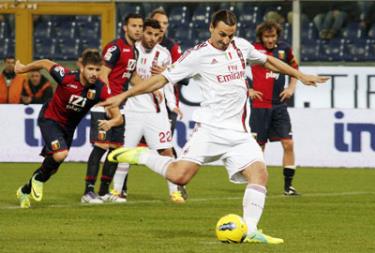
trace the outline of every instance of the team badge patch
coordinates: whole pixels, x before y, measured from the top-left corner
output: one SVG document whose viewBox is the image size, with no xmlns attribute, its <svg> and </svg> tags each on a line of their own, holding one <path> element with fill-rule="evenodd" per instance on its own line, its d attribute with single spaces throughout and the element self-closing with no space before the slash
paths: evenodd
<svg viewBox="0 0 375 253">
<path fill-rule="evenodd" d="M 91 100 L 93 100 L 94 99 L 96 94 L 96 90 L 92 89 L 89 89 L 87 93 L 87 98 Z"/>
<path fill-rule="evenodd" d="M 105 140 L 106 138 L 106 131 L 100 130 L 98 133 L 98 140 L 101 141 Z"/>
<path fill-rule="evenodd" d="M 51 147 L 53 151 L 59 150 L 60 149 L 60 145 L 59 140 L 55 140 L 51 142 Z"/>
<path fill-rule="evenodd" d="M 279 50 L 278 53 L 278 58 L 282 60 L 285 59 L 285 51 L 283 50 Z"/>
</svg>

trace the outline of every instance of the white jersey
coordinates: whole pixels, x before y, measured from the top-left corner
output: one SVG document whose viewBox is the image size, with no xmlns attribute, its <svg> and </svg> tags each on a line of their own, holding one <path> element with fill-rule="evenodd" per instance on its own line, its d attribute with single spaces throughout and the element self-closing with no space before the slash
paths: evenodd
<svg viewBox="0 0 375 253">
<path fill-rule="evenodd" d="M 267 59 L 266 55 L 259 52 L 247 41 L 241 38 L 235 38 L 230 45 L 225 51 L 215 48 L 207 41 L 197 45 L 193 48 L 185 52 L 185 54 L 179 58 L 180 59 L 162 73 L 171 83 L 176 83 L 185 78 L 195 78 L 201 90 L 203 99 L 201 103 L 201 107 L 194 112 L 193 117 L 194 121 L 213 126 L 219 128 L 230 129 L 238 131 L 247 131 L 245 122 L 246 114 L 246 104 L 248 89 L 245 78 L 245 73 L 246 61 L 253 63 L 265 63 Z"/>
<path fill-rule="evenodd" d="M 141 42 L 137 42 L 135 45 L 139 53 L 136 69 L 137 74 L 144 80 L 148 79 L 152 76 L 151 71 L 151 67 L 154 65 L 163 66 L 167 66 L 171 64 L 171 57 L 170 53 L 166 48 L 161 46 L 158 44 L 150 51 L 146 50 L 142 45 Z M 166 113 L 166 107 L 165 100 L 158 102 L 156 97 L 152 93 L 148 93 L 129 98 L 126 103 L 125 108 L 125 112 L 162 112 Z M 158 91 L 160 91 L 164 94 L 164 87 Z M 130 89 L 132 88 L 132 84 L 130 82 Z"/>
</svg>

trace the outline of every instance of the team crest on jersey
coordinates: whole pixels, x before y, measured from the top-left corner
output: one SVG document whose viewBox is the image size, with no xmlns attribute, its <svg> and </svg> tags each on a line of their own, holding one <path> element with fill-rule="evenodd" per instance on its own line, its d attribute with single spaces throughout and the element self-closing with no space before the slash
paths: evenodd
<svg viewBox="0 0 375 253">
<path fill-rule="evenodd" d="M 93 100 L 94 99 L 96 94 L 96 90 L 92 89 L 89 89 L 87 93 L 87 98 L 91 100 Z"/>
<path fill-rule="evenodd" d="M 98 133 L 98 140 L 100 141 L 104 141 L 106 138 L 106 131 L 102 130 L 101 129 Z"/>
<path fill-rule="evenodd" d="M 282 60 L 285 59 L 285 51 L 283 50 L 279 50 L 278 53 L 278 58 Z"/>
<path fill-rule="evenodd" d="M 55 140 L 51 142 L 51 147 L 53 151 L 59 150 L 60 149 L 60 145 L 59 140 Z"/>
</svg>

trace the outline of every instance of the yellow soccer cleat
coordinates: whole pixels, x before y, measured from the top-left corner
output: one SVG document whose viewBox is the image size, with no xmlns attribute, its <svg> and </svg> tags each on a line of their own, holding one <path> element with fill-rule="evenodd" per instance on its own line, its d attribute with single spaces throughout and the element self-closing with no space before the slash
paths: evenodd
<svg viewBox="0 0 375 253">
<path fill-rule="evenodd" d="M 271 244 L 279 244 L 284 243 L 284 240 L 280 238 L 278 238 L 272 237 L 261 232 L 263 231 L 259 230 L 247 236 L 243 242 L 246 243 L 252 243 Z"/>
<path fill-rule="evenodd" d="M 110 162 L 121 163 L 135 164 L 139 164 L 139 155 L 149 150 L 149 149 L 144 147 L 126 148 L 122 147 L 116 149 L 109 154 L 108 159 Z"/>
<path fill-rule="evenodd" d="M 185 199 L 183 197 L 181 192 L 179 191 L 174 191 L 176 192 L 172 192 L 170 195 L 170 197 L 171 201 L 177 204 L 181 204 L 185 203 Z"/>
<path fill-rule="evenodd" d="M 43 189 L 44 183 L 35 179 L 35 176 L 37 175 L 34 175 L 31 180 L 31 195 L 35 201 L 41 201 L 43 197 Z"/>
<path fill-rule="evenodd" d="M 20 207 L 23 208 L 30 208 L 31 204 L 30 203 L 29 194 L 23 193 L 22 190 L 22 186 L 17 190 L 16 195 L 16 196 L 20 203 Z"/>
</svg>

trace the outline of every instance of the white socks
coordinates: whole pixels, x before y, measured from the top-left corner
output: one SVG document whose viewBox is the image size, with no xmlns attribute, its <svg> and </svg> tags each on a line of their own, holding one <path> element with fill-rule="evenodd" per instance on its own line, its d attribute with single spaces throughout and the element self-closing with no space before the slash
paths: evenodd
<svg viewBox="0 0 375 253">
<path fill-rule="evenodd" d="M 114 190 L 119 193 L 121 193 L 123 188 L 123 186 L 125 179 L 126 175 L 128 174 L 129 168 L 130 167 L 128 163 L 119 163 L 117 168 L 113 179 L 114 185 Z"/>
<path fill-rule="evenodd" d="M 257 225 L 261 217 L 263 210 L 265 202 L 266 193 L 266 189 L 264 186 L 255 184 L 248 184 L 244 194 L 243 203 L 243 217 L 248 227 L 248 235 L 256 231 L 257 231 Z"/>
<path fill-rule="evenodd" d="M 174 158 L 166 156 L 162 156 L 157 153 L 157 151 L 151 150 L 150 150 L 141 154 L 139 158 L 140 163 L 145 165 L 152 170 L 157 173 L 166 178 L 166 174 L 168 166 L 174 159 Z"/>
</svg>

